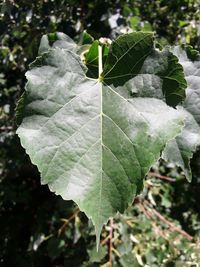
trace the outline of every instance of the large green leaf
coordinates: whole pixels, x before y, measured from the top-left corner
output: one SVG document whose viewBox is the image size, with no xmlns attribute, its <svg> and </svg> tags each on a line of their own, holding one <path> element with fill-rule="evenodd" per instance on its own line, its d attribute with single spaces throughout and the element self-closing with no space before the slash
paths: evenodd
<svg viewBox="0 0 200 267">
<path fill-rule="evenodd" d="M 64 198 L 74 200 L 78 205 L 94 223 L 98 241 L 102 225 L 118 211 L 123 212 L 132 201 L 137 192 L 142 189 L 143 179 L 150 168 L 158 159 L 167 142 L 175 137 L 181 130 L 183 126 L 183 117 L 181 113 L 170 107 L 162 99 L 157 99 L 144 92 L 142 96 L 133 97 L 133 93 L 128 91 L 120 80 L 120 85 L 107 82 L 108 70 L 116 68 L 115 73 L 119 72 L 123 74 L 128 65 L 121 66 L 122 54 L 119 61 L 111 61 L 109 56 L 105 69 L 99 80 L 86 77 L 87 69 L 82 62 L 79 56 L 70 50 L 55 47 L 50 48 L 31 65 L 31 70 L 26 73 L 27 81 L 26 94 L 18 109 L 23 121 L 17 131 L 23 145 L 33 162 L 38 168 L 41 174 L 42 184 L 48 184 L 50 189 Z M 154 51 L 152 35 L 140 33 L 123 36 L 123 42 L 132 47 L 131 39 L 133 44 L 138 43 L 131 50 L 128 57 L 138 66 L 135 70 L 135 78 L 145 64 L 144 54 L 150 55 Z M 149 78 L 152 79 L 156 76 L 150 67 Z M 116 45 L 114 41 L 109 52 L 110 56 L 113 52 L 113 47 Z M 161 82 L 160 87 L 162 93 L 163 86 Z M 124 50 L 125 58 L 128 53 Z M 161 64 L 159 69 L 164 70 Z"/>
<path fill-rule="evenodd" d="M 174 162 L 183 169 L 185 174 L 188 181 L 191 181 L 192 175 L 190 165 L 190 160 L 197 148 L 200 144 L 200 55 L 194 50 L 189 47 L 185 48 L 178 46 L 174 48 L 173 47 L 172 51 L 179 59 L 179 61 L 183 66 L 188 86 L 186 93 L 186 98 L 182 106 L 178 108 L 182 111 L 186 118 L 185 122 L 185 126 L 181 134 L 175 138 L 177 139 L 170 141 L 163 153 L 163 158 L 168 161 Z"/>
</svg>

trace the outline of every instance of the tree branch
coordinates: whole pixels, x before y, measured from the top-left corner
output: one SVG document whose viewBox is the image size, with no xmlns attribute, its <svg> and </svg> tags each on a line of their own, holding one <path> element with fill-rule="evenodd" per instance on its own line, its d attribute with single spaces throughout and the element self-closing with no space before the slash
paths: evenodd
<svg viewBox="0 0 200 267">
<path fill-rule="evenodd" d="M 77 210 L 67 219 L 60 219 L 65 222 L 63 224 L 59 229 L 58 232 L 58 236 L 60 236 L 64 231 L 68 223 L 76 217 L 80 211 L 79 209 Z"/>
<path fill-rule="evenodd" d="M 112 244 L 113 230 L 113 218 L 111 218 L 110 221 L 110 226 L 109 241 L 109 267 L 112 267 L 112 254 L 113 248 Z"/>
<path fill-rule="evenodd" d="M 177 226 L 173 223 L 168 220 L 161 214 L 156 210 L 149 205 L 148 201 L 140 198 L 137 198 L 136 204 L 137 202 L 138 206 L 142 212 L 143 212 L 146 217 L 154 221 L 156 220 L 156 218 L 158 219 L 168 226 L 170 231 L 173 232 L 177 232 L 181 235 L 186 239 L 189 241 L 194 241 L 194 237 L 189 234 L 185 231 L 181 229 L 181 228 Z M 195 243 L 199 246 L 200 246 L 200 242 L 198 241 Z"/>
<path fill-rule="evenodd" d="M 158 178 L 162 180 L 164 180 L 170 182 L 176 182 L 176 179 L 174 179 L 170 177 L 161 175 L 157 173 L 153 172 L 149 172 L 148 174 L 149 176 Z"/>
</svg>

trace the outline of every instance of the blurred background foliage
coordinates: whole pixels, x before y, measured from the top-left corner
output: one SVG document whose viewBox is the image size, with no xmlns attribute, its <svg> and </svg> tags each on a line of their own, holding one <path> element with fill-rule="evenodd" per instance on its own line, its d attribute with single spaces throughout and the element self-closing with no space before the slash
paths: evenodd
<svg viewBox="0 0 200 267">
<path fill-rule="evenodd" d="M 34 0 L 30 1 L 22 0 L 0 0 L 0 157 L 0 266 L 35 267 L 45 266 L 60 267 L 88 267 L 103 266 L 136 267 L 143 266 L 147 267 L 200 266 L 200 152 L 196 153 L 192 160 L 193 180 L 191 184 L 186 181 L 182 172 L 171 164 L 161 162 L 152 169 L 146 179 L 143 193 L 127 211 L 125 215 L 118 215 L 105 226 L 102 233 L 100 249 L 96 253 L 95 234 L 90 221 L 78 210 L 74 203 L 65 201 L 51 193 L 46 186 L 41 186 L 39 174 L 35 166 L 33 166 L 22 148 L 16 135 L 15 112 L 16 101 L 24 90 L 25 79 L 24 74 L 28 68 L 28 64 L 36 57 L 39 44 L 42 35 L 51 32 L 60 31 L 65 33 L 76 40 L 85 28 L 94 38 L 105 37 L 114 38 L 120 34 L 137 30 L 154 31 L 161 44 L 187 43 L 200 50 L 200 0 L 124 0 L 119 1 L 50 0 Z"/>
</svg>

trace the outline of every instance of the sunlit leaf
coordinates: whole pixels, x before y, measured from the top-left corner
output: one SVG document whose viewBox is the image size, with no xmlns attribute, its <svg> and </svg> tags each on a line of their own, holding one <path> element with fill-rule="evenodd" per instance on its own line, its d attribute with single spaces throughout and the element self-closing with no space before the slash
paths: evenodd
<svg viewBox="0 0 200 267">
<path fill-rule="evenodd" d="M 132 70 L 130 78 L 141 77 L 140 70 L 146 70 L 141 74 L 153 80 L 156 75 L 161 79 L 158 74 L 166 72 L 172 66 L 172 75 L 180 87 L 183 79 L 180 66 L 175 59 L 171 60 L 171 54 L 166 56 L 162 54 L 161 60 L 169 61 L 167 65 L 155 64 L 155 67 L 149 63 L 149 69 L 147 65 L 154 57 L 153 35 L 148 33 L 135 33 L 118 38 L 112 43 L 102 75 L 97 79 L 92 79 L 86 76 L 87 70 L 80 57 L 70 48 L 61 48 L 54 45 L 31 65 L 31 69 L 26 73 L 27 81 L 25 96 L 18 107 L 22 122 L 17 131 L 23 146 L 33 162 L 40 171 L 42 184 L 48 184 L 50 190 L 60 195 L 66 200 L 73 199 L 92 221 L 95 226 L 98 241 L 103 224 L 118 211 L 122 213 L 133 200 L 137 192 L 141 192 L 144 177 L 151 167 L 158 159 L 167 142 L 179 134 L 182 128 L 184 118 L 181 113 L 165 103 L 164 98 L 167 98 L 167 93 L 163 91 L 163 83 L 152 83 L 152 91 L 156 89 L 164 94 L 160 99 L 143 90 L 142 96 L 137 94 L 142 84 L 135 84 L 135 98 L 133 92 L 127 90 L 127 85 L 123 86 L 123 82 L 128 82 L 127 78 L 118 80 L 117 76 L 124 76 Z M 179 89 L 171 87 L 170 96 Z M 178 69 L 173 69 L 175 63 Z"/>
</svg>

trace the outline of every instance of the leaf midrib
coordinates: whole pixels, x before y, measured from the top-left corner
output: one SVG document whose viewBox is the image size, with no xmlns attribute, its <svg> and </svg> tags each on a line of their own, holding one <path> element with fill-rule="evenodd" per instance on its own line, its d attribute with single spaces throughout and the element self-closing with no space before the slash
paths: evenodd
<svg viewBox="0 0 200 267">
<path fill-rule="evenodd" d="M 128 49 L 122 56 L 118 58 L 116 62 L 110 69 L 107 73 L 106 72 L 104 78 L 108 79 L 105 77 L 113 70 L 120 60 L 130 52 L 130 50 L 131 50 L 139 43 L 143 40 L 143 41 L 152 34 L 146 34 L 146 36 L 144 36 L 141 38 Z M 116 39 L 115 43 L 118 44 Z M 106 63 L 107 65 L 107 62 Z"/>
</svg>

